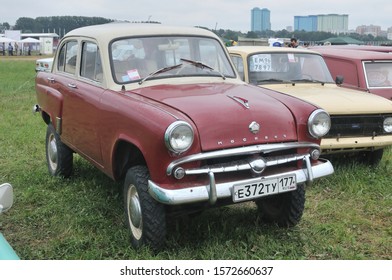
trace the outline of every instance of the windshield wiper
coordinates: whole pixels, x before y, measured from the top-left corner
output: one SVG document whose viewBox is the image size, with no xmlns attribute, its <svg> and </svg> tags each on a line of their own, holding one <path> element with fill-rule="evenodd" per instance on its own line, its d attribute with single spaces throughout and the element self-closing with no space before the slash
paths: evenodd
<svg viewBox="0 0 392 280">
<path fill-rule="evenodd" d="M 311 79 L 306 78 L 302 79 L 297 79 L 289 80 L 294 83 L 298 82 L 311 83 L 321 83 L 319 84 L 323 85 L 326 83 L 323 81 Z"/>
<path fill-rule="evenodd" d="M 225 80 L 226 78 L 223 73 L 220 72 L 216 70 L 212 67 L 208 65 L 203 63 L 203 62 L 191 60 L 189 59 L 180 58 L 180 61 L 183 61 L 191 64 L 201 69 L 205 69 L 206 68 L 212 71 L 214 71 L 220 74 L 221 77 Z"/>
<path fill-rule="evenodd" d="M 267 79 L 257 80 L 257 84 L 261 83 L 270 82 L 278 82 L 289 83 L 292 81 L 280 79 L 274 78 L 269 78 Z"/>
<path fill-rule="evenodd" d="M 139 85 L 140 85 L 148 79 L 158 74 L 160 74 L 174 69 L 178 68 L 182 66 L 182 64 L 179 64 L 171 66 L 161 68 L 149 74 L 144 78 L 140 81 L 139 80 Z"/>
</svg>

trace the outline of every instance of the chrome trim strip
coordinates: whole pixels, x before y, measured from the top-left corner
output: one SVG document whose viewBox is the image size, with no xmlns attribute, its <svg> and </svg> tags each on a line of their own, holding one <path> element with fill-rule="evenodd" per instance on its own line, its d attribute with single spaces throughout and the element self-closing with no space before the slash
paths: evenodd
<svg viewBox="0 0 392 280">
<path fill-rule="evenodd" d="M 60 136 L 62 133 L 62 118 L 58 117 L 56 117 L 56 131 Z"/>
<path fill-rule="evenodd" d="M 247 109 L 251 108 L 250 107 L 248 102 L 249 101 L 245 99 L 240 97 L 235 96 L 231 96 L 229 95 L 227 96 L 240 104 Z"/>
<path fill-rule="evenodd" d="M 296 175 L 298 184 L 304 183 L 308 184 L 315 179 L 333 174 L 334 170 L 332 164 L 327 160 L 323 159 L 319 159 L 319 164 L 313 166 L 309 166 L 310 162 L 308 156 L 305 160 L 305 168 L 292 171 L 275 174 L 268 176 L 264 176 L 243 180 L 228 182 L 227 183 L 215 184 L 214 180 L 210 185 L 204 185 L 187 188 L 172 190 L 162 188 L 151 180 L 148 181 L 148 191 L 152 197 L 161 203 L 172 205 L 176 205 L 206 201 L 211 201 L 215 199 L 210 193 L 213 187 L 216 191 L 216 198 L 218 199 L 231 197 L 234 184 L 249 184 L 259 180 L 262 178 L 267 178 L 292 174 Z M 211 176 L 209 181 L 212 181 Z M 215 187 L 211 186 L 215 185 Z"/>
<path fill-rule="evenodd" d="M 294 143 L 289 143 L 267 144 L 250 146 L 223 150 L 209 152 L 196 154 L 184 157 L 174 161 L 170 163 L 167 169 L 167 175 L 170 176 L 176 166 L 186 163 L 196 161 L 218 158 L 225 157 L 244 155 L 248 155 L 262 153 L 270 153 L 275 151 L 279 151 L 291 149 L 306 148 L 315 148 L 320 150 L 319 145 L 309 142 L 292 142 Z"/>
<path fill-rule="evenodd" d="M 215 204 L 217 200 L 217 194 L 215 178 L 213 171 L 208 173 L 210 181 L 209 192 L 209 201 L 211 205 Z"/>
</svg>

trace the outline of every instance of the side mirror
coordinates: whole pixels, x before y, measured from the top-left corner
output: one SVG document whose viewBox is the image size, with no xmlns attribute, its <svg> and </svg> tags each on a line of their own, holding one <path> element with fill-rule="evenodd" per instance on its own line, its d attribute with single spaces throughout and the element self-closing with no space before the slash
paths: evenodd
<svg viewBox="0 0 392 280">
<path fill-rule="evenodd" d="M 344 81 L 344 77 L 340 75 L 337 75 L 335 79 L 335 81 L 337 85 L 341 85 Z"/>
<path fill-rule="evenodd" d="M 9 183 L 5 183 L 0 185 L 0 213 L 4 212 L 8 210 L 12 207 L 13 203 L 13 188 Z"/>
</svg>

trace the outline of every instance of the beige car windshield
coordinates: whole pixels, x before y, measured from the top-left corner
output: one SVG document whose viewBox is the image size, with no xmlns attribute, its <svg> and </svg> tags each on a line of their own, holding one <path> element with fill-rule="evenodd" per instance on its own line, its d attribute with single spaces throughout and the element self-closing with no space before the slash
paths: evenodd
<svg viewBox="0 0 392 280">
<path fill-rule="evenodd" d="M 333 83 L 333 80 L 324 61 L 321 56 L 312 54 L 292 53 L 260 53 L 250 56 L 248 61 L 249 69 L 249 83 L 257 84 L 286 81 L 315 81 L 327 83 Z"/>
</svg>

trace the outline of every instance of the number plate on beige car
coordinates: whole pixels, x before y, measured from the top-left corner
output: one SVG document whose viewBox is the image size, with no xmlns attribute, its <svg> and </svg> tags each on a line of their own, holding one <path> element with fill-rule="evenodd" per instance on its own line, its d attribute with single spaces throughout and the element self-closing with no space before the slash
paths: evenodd
<svg viewBox="0 0 392 280">
<path fill-rule="evenodd" d="M 251 200 L 257 198 L 269 195 L 292 191 L 297 189 L 296 176 L 293 174 L 289 175 L 270 178 L 261 178 L 258 180 L 256 180 L 252 183 L 242 184 L 238 184 L 233 186 L 233 193 L 232 197 L 234 202 L 238 202 L 247 200 Z"/>
</svg>

